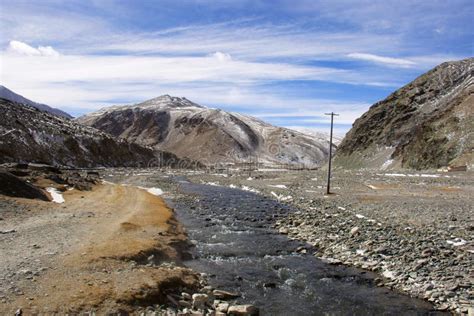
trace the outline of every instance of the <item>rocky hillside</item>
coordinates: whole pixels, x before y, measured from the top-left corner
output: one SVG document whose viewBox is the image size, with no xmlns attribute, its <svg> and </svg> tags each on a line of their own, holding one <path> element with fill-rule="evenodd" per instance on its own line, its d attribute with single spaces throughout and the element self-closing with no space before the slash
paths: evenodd
<svg viewBox="0 0 474 316">
<path fill-rule="evenodd" d="M 108 107 L 91 114 L 78 118 L 78 122 L 91 126 L 132 142 L 162 150 L 170 151 L 180 157 L 187 157 L 208 164 L 224 162 L 246 162 L 250 160 L 271 163 L 305 164 L 307 166 L 316 166 L 327 158 L 328 142 L 323 142 L 300 132 L 274 126 L 252 117 L 201 106 L 186 99 L 165 95 L 134 105 Z"/>
<path fill-rule="evenodd" d="M 437 168 L 450 165 L 467 165 L 471 168 L 474 162 L 474 57 L 464 60 L 444 63 L 417 78 L 412 82 L 393 93 L 384 100 L 376 103 L 356 121 L 338 148 L 335 163 L 346 167 L 383 168 L 399 168 L 424 169 Z"/>
<path fill-rule="evenodd" d="M 103 132 L 90 127 L 83 126 L 75 122 L 37 109 L 24 104 L 15 103 L 4 99 L 0 99 L 0 151 L 0 163 L 13 162 L 40 162 L 55 165 L 60 165 L 76 167 L 121 166 L 138 166 L 157 165 L 158 158 L 167 162 L 173 166 L 184 162 L 177 159 L 175 155 L 163 152 L 157 152 L 139 145 L 130 143 L 124 140 L 117 140 L 113 137 Z"/>
<path fill-rule="evenodd" d="M 26 104 L 35 108 L 60 116 L 71 120 L 72 116 L 65 112 L 55 108 L 53 108 L 45 104 L 38 103 L 30 100 L 18 94 L 0 84 L 0 98 L 6 99 L 13 102 L 19 103 Z"/>
</svg>

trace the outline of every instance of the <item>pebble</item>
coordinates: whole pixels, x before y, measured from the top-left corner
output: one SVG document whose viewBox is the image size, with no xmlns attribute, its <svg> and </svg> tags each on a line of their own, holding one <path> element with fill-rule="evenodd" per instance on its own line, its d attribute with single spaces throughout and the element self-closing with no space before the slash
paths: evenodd
<svg viewBox="0 0 474 316">
<path fill-rule="evenodd" d="M 213 294 L 217 299 L 222 299 L 224 300 L 231 299 L 235 298 L 240 297 L 240 294 L 226 291 L 220 290 L 215 290 L 214 289 Z"/>
<path fill-rule="evenodd" d="M 229 306 L 227 313 L 230 315 L 241 316 L 255 316 L 259 314 L 259 309 L 253 305 L 231 305 L 233 306 Z"/>
<path fill-rule="evenodd" d="M 351 236 L 354 236 L 358 234 L 359 232 L 359 227 L 355 226 L 357 227 L 353 227 L 350 231 Z"/>
</svg>

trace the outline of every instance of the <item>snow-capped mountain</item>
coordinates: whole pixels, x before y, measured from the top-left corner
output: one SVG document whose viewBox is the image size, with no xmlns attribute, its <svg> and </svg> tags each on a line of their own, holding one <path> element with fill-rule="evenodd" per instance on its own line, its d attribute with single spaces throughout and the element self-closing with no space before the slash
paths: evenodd
<svg viewBox="0 0 474 316">
<path fill-rule="evenodd" d="M 319 140 L 300 132 L 274 126 L 250 116 L 204 107 L 183 98 L 164 95 L 144 102 L 132 105 L 108 107 L 76 119 L 80 123 L 94 127 L 121 138 L 157 149 L 169 151 L 180 157 L 186 157 L 207 164 L 226 162 L 234 163 L 253 161 L 272 163 L 304 164 L 313 167 L 319 165 L 327 158 L 328 142 Z"/>
<path fill-rule="evenodd" d="M 64 118 L 70 119 L 73 117 L 67 113 L 63 111 L 49 106 L 45 104 L 38 103 L 30 100 L 16 93 L 2 85 L 0 85 L 0 98 L 2 98 L 14 102 L 24 104 L 34 107 L 40 110 L 44 111 L 60 116 Z"/>
<path fill-rule="evenodd" d="M 310 128 L 298 127 L 293 127 L 295 128 L 290 128 L 297 131 L 310 136 L 321 142 L 329 142 L 330 135 L 327 133 L 321 132 Z M 342 140 L 342 137 L 333 134 L 333 138 L 332 141 L 334 145 L 338 146 Z"/>
</svg>

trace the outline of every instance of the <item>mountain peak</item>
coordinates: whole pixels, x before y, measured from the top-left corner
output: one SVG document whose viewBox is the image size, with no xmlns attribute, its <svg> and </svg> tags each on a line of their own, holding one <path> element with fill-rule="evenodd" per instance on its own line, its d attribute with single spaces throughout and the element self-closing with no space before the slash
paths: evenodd
<svg viewBox="0 0 474 316">
<path fill-rule="evenodd" d="M 135 107 L 146 108 L 178 108 L 189 107 L 206 108 L 189 100 L 184 97 L 178 97 L 172 96 L 165 94 L 137 104 L 135 104 Z"/>
</svg>

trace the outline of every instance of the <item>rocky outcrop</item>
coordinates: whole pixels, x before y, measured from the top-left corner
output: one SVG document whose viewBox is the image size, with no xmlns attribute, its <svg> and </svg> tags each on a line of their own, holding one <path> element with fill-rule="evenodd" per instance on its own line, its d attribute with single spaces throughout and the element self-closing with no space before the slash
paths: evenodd
<svg viewBox="0 0 474 316">
<path fill-rule="evenodd" d="M 30 100 L 16 93 L 2 85 L 0 85 L 0 98 L 6 99 L 13 102 L 25 104 L 31 106 L 40 110 L 45 111 L 64 118 L 71 119 L 72 116 L 65 112 L 56 108 L 53 108 L 45 104 L 38 103 Z"/>
<path fill-rule="evenodd" d="M 203 107 L 186 99 L 166 95 L 134 105 L 108 107 L 91 114 L 78 118 L 78 122 L 101 130 L 123 139 L 157 149 L 169 151 L 180 157 L 187 157 L 206 164 L 223 163 L 260 162 L 294 164 L 303 164 L 307 166 L 317 166 L 327 159 L 328 142 L 320 140 L 300 132 L 273 126 L 255 118 L 249 116 Z"/>
<path fill-rule="evenodd" d="M 346 167 L 391 168 L 398 167 L 416 169 L 424 169 L 437 168 L 450 165 L 473 165 L 474 157 L 474 57 L 460 61 L 443 63 L 393 93 L 384 100 L 376 103 L 361 117 L 355 121 L 352 128 L 348 133 L 338 148 L 335 163 Z"/>
<path fill-rule="evenodd" d="M 102 166 L 106 167 L 123 166 L 133 167 L 138 166 L 154 166 L 168 164 L 172 166 L 182 165 L 184 167 L 191 165 L 189 161 L 179 160 L 175 155 L 165 152 L 161 152 L 122 140 L 117 140 L 112 136 L 93 128 L 81 125 L 73 121 L 37 109 L 24 104 L 15 103 L 4 99 L 0 99 L 0 152 L 0 163 L 15 162 L 39 162 L 48 164 L 75 167 L 95 167 Z"/>
<path fill-rule="evenodd" d="M 50 197 L 48 195 L 43 189 L 39 188 L 16 176 L 6 171 L 0 170 L 0 195 L 5 195 L 13 197 L 17 197 L 33 199 L 38 199 L 46 201 L 50 201 Z"/>
</svg>

